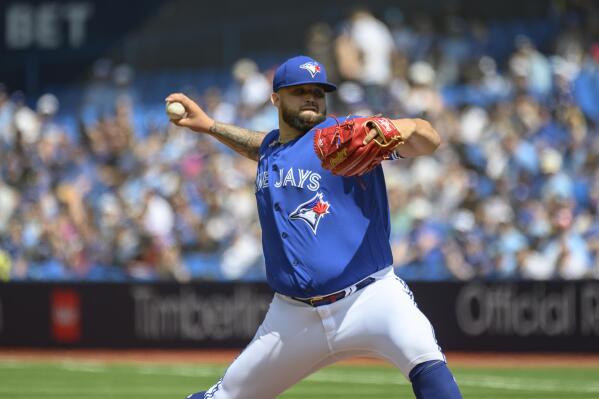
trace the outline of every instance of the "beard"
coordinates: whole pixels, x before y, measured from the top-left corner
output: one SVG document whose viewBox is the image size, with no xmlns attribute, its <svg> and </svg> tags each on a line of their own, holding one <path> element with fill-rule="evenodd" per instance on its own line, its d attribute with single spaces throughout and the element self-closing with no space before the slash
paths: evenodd
<svg viewBox="0 0 599 399">
<path fill-rule="evenodd" d="M 298 130 L 303 133 L 307 132 L 311 129 L 318 124 L 322 122 L 326 119 L 326 105 L 322 111 L 315 114 L 301 114 L 301 111 L 294 111 L 287 107 L 283 104 L 281 104 L 282 119 L 290 126 Z"/>
</svg>

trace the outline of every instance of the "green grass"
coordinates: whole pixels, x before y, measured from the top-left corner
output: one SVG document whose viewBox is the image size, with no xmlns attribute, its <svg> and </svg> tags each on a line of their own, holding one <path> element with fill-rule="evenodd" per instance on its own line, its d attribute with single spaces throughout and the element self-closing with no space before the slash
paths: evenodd
<svg viewBox="0 0 599 399">
<path fill-rule="evenodd" d="M 12 361 L 2 360 L 0 364 L 0 399 L 183 399 L 187 394 L 211 386 L 224 371 L 224 366 L 206 365 L 127 365 L 96 362 L 31 362 L 16 360 Z M 533 368 L 501 369 L 479 368 L 453 368 L 454 372 L 465 398 L 491 399 L 496 398 L 541 398 L 545 399 L 558 398 L 574 399 L 581 398 L 599 398 L 599 368 Z M 333 366 L 320 371 L 286 392 L 281 398 L 288 399 L 322 399 L 339 398 L 350 399 L 375 398 L 379 399 L 394 398 L 413 398 L 410 387 L 397 370 L 389 367 L 371 366 L 366 367 L 346 366 Z"/>
</svg>

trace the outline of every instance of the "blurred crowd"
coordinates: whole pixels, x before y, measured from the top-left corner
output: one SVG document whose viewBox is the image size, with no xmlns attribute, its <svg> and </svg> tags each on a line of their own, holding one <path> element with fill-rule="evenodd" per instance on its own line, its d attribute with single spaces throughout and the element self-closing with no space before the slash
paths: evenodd
<svg viewBox="0 0 599 399">
<path fill-rule="evenodd" d="M 325 63 L 330 79 L 340 88 L 329 100 L 330 113 L 425 118 L 437 128 L 444 142 L 434 156 L 385 162 L 392 226 L 391 241 L 397 274 L 407 280 L 528 279 L 566 279 L 599 278 L 599 124 L 599 14 L 590 1 L 584 7 L 552 10 L 550 18 L 513 27 L 509 21 L 482 22 L 447 13 L 439 22 L 426 15 L 406 16 L 393 7 L 377 17 L 365 9 L 356 9 L 337 26 L 320 23 L 307 29 L 305 53 Z M 263 280 L 264 269 L 254 196 L 255 162 L 239 157 L 212 138 L 168 125 L 160 105 L 142 128 L 139 120 L 143 99 L 136 93 L 134 70 L 102 60 L 94 66 L 94 79 L 83 87 L 79 109 L 62 111 L 59 97 L 43 94 L 30 108 L 23 93 L 0 89 L 0 280 L 156 280 L 160 279 Z M 216 120 L 267 132 L 277 126 L 277 111 L 269 103 L 274 65 L 260 66 L 259 60 L 241 59 L 232 68 L 228 85 L 186 90 Z M 67 126 L 59 115 L 77 114 L 76 123 Z"/>
</svg>

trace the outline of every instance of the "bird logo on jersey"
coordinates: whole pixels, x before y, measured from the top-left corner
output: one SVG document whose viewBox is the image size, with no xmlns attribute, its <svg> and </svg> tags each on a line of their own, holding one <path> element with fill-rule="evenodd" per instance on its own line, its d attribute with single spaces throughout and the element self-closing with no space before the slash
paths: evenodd
<svg viewBox="0 0 599 399">
<path fill-rule="evenodd" d="M 323 193 L 319 192 L 309 200 L 299 205 L 288 217 L 292 220 L 302 220 L 309 226 L 315 235 L 316 235 L 317 228 L 320 221 L 329 211 L 330 206 L 329 202 L 323 200 Z"/>
<path fill-rule="evenodd" d="M 316 74 L 321 72 L 321 66 L 314 62 L 307 62 L 299 66 L 300 69 L 304 69 L 308 71 L 310 74 L 312 78 L 314 78 Z"/>
</svg>

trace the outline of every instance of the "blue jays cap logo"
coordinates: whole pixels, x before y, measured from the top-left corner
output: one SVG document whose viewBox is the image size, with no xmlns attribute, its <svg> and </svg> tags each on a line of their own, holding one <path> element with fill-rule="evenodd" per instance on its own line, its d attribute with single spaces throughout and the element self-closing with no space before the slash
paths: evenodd
<svg viewBox="0 0 599 399">
<path fill-rule="evenodd" d="M 299 66 L 300 69 L 304 69 L 308 71 L 310 74 L 312 78 L 314 78 L 316 74 L 321 72 L 321 68 L 319 64 L 315 62 L 307 62 Z"/>
<path fill-rule="evenodd" d="M 317 228 L 320 221 L 329 211 L 330 206 L 329 202 L 323 200 L 323 193 L 317 193 L 314 197 L 298 206 L 288 217 L 292 220 L 302 220 L 309 226 L 314 234 L 316 234 Z"/>
</svg>

